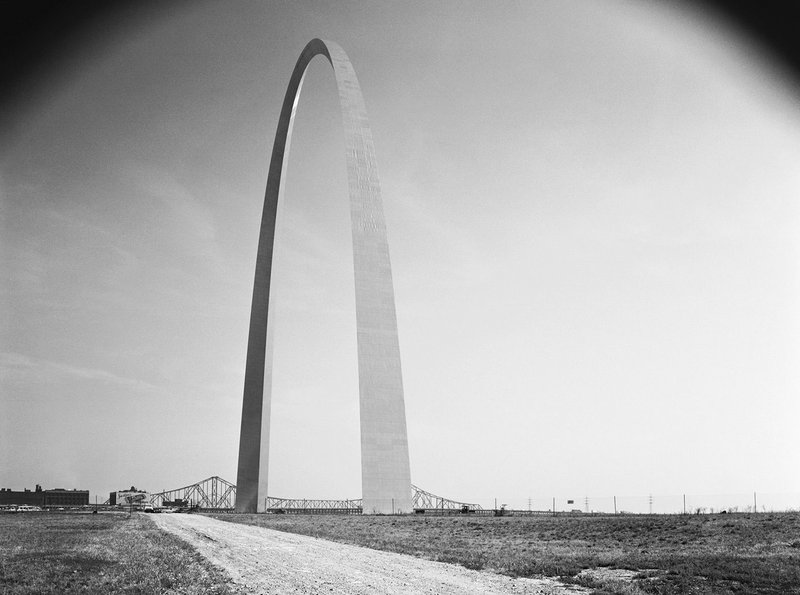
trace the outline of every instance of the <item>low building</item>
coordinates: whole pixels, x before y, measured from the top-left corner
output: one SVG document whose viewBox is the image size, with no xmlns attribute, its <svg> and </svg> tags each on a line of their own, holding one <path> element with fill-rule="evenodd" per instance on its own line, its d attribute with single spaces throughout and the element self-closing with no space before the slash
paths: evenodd
<svg viewBox="0 0 800 595">
<path fill-rule="evenodd" d="M 83 506 L 89 504 L 89 491 L 73 489 L 69 490 L 62 488 L 43 490 L 41 486 L 37 484 L 34 490 L 25 489 L 18 491 L 6 488 L 0 488 L 0 505 L 21 505 L 44 506 Z"/>
<path fill-rule="evenodd" d="M 171 501 L 169 500 L 162 500 L 162 507 L 167 508 L 187 508 L 191 507 L 191 502 L 187 499 L 181 499 L 177 498 Z"/>
<path fill-rule="evenodd" d="M 89 504 L 89 490 L 79 490 L 75 489 L 69 490 L 62 488 L 55 488 L 44 491 L 44 506 L 85 506 Z"/>
<path fill-rule="evenodd" d="M 37 485 L 35 490 L 25 489 L 18 491 L 7 488 L 0 488 L 0 505 L 25 505 L 42 506 L 44 502 L 43 492 L 41 486 Z"/>
</svg>

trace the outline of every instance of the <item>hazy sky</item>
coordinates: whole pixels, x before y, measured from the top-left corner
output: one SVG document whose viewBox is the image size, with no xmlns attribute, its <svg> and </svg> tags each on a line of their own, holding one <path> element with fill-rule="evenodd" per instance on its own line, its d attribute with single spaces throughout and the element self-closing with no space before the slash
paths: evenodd
<svg viewBox="0 0 800 595">
<path fill-rule="evenodd" d="M 283 95 L 296 58 L 312 37 L 334 40 L 348 52 L 361 83 L 376 143 L 394 273 L 413 482 L 430 491 L 469 501 L 527 506 L 527 498 L 657 494 L 790 493 L 800 507 L 800 400 L 800 235 L 800 112 L 795 91 L 749 43 L 703 15 L 645 2 L 200 2 L 163 4 L 101 24 L 62 57 L 11 115 L 0 137 L 1 294 L 0 379 L 0 487 L 80 487 L 100 496 L 133 484 L 151 491 L 179 487 L 215 474 L 235 482 L 247 333 L 257 240 L 268 161 Z M 332 70 L 318 56 L 305 79 L 292 141 L 275 281 L 277 316 L 269 493 L 286 497 L 360 497 L 360 480 L 354 299 L 344 143 Z"/>
</svg>

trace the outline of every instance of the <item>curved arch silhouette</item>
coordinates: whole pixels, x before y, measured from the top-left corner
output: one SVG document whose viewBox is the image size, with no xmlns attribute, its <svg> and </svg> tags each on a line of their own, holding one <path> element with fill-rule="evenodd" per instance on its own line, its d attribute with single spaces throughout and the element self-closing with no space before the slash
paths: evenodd
<svg viewBox="0 0 800 595">
<path fill-rule="evenodd" d="M 269 300 L 276 221 L 284 159 L 287 154 L 297 102 L 307 66 L 316 55 L 323 55 L 333 67 L 344 125 L 354 262 L 358 353 L 363 509 L 365 513 L 409 512 L 411 507 L 411 487 L 405 412 L 393 287 L 385 223 L 373 142 L 362 94 L 353 68 L 345 52 L 334 42 L 313 39 L 303 50 L 292 73 L 282 106 L 269 168 L 257 255 L 247 354 L 238 465 L 236 511 L 254 513 L 267 496 L 272 353 L 269 321 Z"/>
</svg>

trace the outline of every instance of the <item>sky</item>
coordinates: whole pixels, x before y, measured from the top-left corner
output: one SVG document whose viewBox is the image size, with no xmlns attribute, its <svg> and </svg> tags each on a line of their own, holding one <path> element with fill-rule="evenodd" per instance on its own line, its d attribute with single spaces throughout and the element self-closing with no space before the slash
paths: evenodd
<svg viewBox="0 0 800 595">
<path fill-rule="evenodd" d="M 312 37 L 334 40 L 348 53 L 361 83 L 375 141 L 393 266 L 413 484 L 459 501 L 549 508 L 550 498 L 668 495 L 773 494 L 788 506 L 800 508 L 800 399 L 800 235 L 800 113 L 796 83 L 758 47 L 721 21 L 688 5 L 642 2 L 503 2 L 178 2 L 132 7 L 97 22 L 36 77 L 3 117 L 0 151 L 0 487 L 89 488 L 92 500 L 132 485 L 154 492 L 187 485 L 216 474 L 235 483 L 248 322 L 258 234 L 269 156 L 285 88 L 298 55 Z M 355 313 L 344 142 L 333 73 L 325 60 L 317 56 L 306 74 L 293 131 L 274 275 L 275 353 L 269 491 L 275 497 L 360 498 L 360 470 Z"/>
</svg>

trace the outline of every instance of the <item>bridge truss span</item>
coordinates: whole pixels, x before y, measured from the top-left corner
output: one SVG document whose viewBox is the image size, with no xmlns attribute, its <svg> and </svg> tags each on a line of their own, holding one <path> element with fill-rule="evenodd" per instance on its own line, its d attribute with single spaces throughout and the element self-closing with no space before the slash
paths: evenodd
<svg viewBox="0 0 800 595">
<path fill-rule="evenodd" d="M 268 497 L 265 509 L 269 512 L 347 513 L 358 514 L 362 513 L 362 499 L 335 500 L 309 499 L 291 499 Z M 443 513 L 460 513 L 482 511 L 482 505 L 462 502 L 442 497 L 422 489 L 412 484 L 412 503 L 414 511 L 418 512 Z"/>
<path fill-rule="evenodd" d="M 151 494 L 149 502 L 156 507 L 163 507 L 165 502 L 181 501 L 194 508 L 206 510 L 219 510 L 232 511 L 236 506 L 237 486 L 217 476 L 213 476 L 199 482 L 179 488 Z M 361 514 L 363 510 L 363 499 L 309 499 L 266 497 L 263 508 L 268 512 L 324 514 Z M 421 511 L 445 514 L 483 511 L 481 505 L 456 501 L 442 497 L 412 485 L 412 497 L 413 509 L 417 512 Z"/>
<path fill-rule="evenodd" d="M 193 507 L 204 509 L 221 510 L 234 509 L 236 497 L 236 486 L 229 482 L 217 476 L 213 476 L 191 485 L 150 495 L 150 503 L 154 506 L 162 507 L 164 502 L 172 502 L 179 500 L 186 502 Z"/>
<path fill-rule="evenodd" d="M 483 510 L 482 506 L 478 504 L 466 503 L 448 499 L 426 491 L 416 486 L 412 485 L 413 496 L 412 501 L 414 510 L 437 511 L 448 511 L 471 512 Z"/>
<path fill-rule="evenodd" d="M 363 509 L 362 500 L 358 499 L 331 500 L 319 499 L 288 499 L 284 498 L 268 497 L 266 507 L 267 512 L 299 512 L 319 514 L 333 514 L 337 513 L 348 514 L 361 514 Z"/>
</svg>

